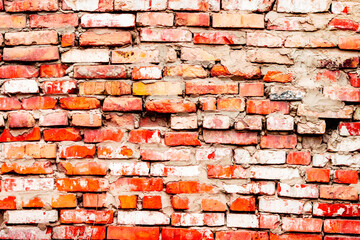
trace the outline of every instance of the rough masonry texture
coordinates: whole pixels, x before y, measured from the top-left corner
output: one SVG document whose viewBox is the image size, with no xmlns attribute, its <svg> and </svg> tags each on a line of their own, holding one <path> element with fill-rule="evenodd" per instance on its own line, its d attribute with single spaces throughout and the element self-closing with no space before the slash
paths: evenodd
<svg viewBox="0 0 360 240">
<path fill-rule="evenodd" d="M 360 167 L 360 57 L 360 0 L 58 0 L 0 0 L 1 87 L 0 106 L 0 182 L 0 239 L 106 239 L 141 240 L 360 240 L 359 171 Z"/>
</svg>

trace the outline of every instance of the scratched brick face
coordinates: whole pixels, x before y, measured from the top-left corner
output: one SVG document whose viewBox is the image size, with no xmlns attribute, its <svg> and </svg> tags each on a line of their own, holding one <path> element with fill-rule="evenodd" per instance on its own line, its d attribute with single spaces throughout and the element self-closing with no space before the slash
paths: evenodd
<svg viewBox="0 0 360 240">
<path fill-rule="evenodd" d="M 360 0 L 0 0 L 0 212 L 1 220 L 0 239 L 30 240 L 35 239 L 187 240 L 360 240 L 359 170 L 360 166 L 360 36 Z"/>
</svg>

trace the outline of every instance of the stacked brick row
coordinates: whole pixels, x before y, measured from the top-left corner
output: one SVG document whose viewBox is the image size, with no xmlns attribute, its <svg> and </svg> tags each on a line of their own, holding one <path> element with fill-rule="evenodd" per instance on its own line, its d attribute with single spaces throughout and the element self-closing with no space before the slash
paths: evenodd
<svg viewBox="0 0 360 240">
<path fill-rule="evenodd" d="M 187 240 L 360 240 L 360 206 L 359 202 L 360 136 L 360 78 L 359 61 L 360 39 L 360 1 L 354 0 L 105 0 L 0 0 L 0 29 L 1 58 L 0 73 L 0 157 L 0 206 L 1 222 L 0 239 L 60 239 Z"/>
</svg>

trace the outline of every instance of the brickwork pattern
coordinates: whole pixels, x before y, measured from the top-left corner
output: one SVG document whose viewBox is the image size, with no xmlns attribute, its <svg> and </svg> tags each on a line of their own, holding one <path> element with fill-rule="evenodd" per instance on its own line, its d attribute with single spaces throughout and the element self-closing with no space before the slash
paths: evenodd
<svg viewBox="0 0 360 240">
<path fill-rule="evenodd" d="M 0 172 L 1 176 L 0 207 L 0 239 L 82 239 L 167 240 L 360 240 L 359 170 L 360 166 L 360 69 L 359 65 L 360 35 L 360 0 L 46 0 L 0 0 L 0 84 Z"/>
</svg>

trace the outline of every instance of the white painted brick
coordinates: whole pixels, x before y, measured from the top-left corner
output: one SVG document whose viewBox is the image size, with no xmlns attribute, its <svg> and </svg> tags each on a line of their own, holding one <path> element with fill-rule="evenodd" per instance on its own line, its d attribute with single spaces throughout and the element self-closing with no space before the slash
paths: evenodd
<svg viewBox="0 0 360 240">
<path fill-rule="evenodd" d="M 319 12 L 323 12 L 328 11 L 328 10 L 330 6 L 331 0 L 290 0 L 292 1 L 286 0 L 278 0 L 277 3 L 277 11 L 280 12 L 304 13 Z"/>
<path fill-rule="evenodd" d="M 154 176 L 170 176 L 168 177 L 175 176 L 180 176 L 185 177 L 196 176 L 200 175 L 199 166 L 167 166 L 163 164 L 152 164 L 151 167 L 151 175 Z"/>
<path fill-rule="evenodd" d="M 25 239 L 40 240 L 48 240 L 52 239 L 51 235 L 51 231 L 47 231 L 47 229 L 43 230 L 42 230 L 38 227 L 14 227 L 8 226 L 4 229 L 0 230 L 0 238 L 3 239 L 12 239 L 21 240 Z"/>
<path fill-rule="evenodd" d="M 163 213 L 156 211 L 129 211 L 131 212 L 125 211 L 118 211 L 117 219 L 117 223 L 121 225 L 166 225 L 170 224 L 170 220 L 168 216 L 167 216 Z"/>
<path fill-rule="evenodd" d="M 148 10 L 154 11 L 165 10 L 167 7 L 167 1 L 161 0 L 135 0 L 137 1 L 131 0 L 115 0 L 115 10 L 130 11 L 150 11 Z"/>
<path fill-rule="evenodd" d="M 318 167 L 323 167 L 329 162 L 331 158 L 331 154 L 325 153 L 323 154 L 315 154 L 312 158 L 313 166 Z"/>
<path fill-rule="evenodd" d="M 353 166 L 355 167 L 360 166 L 360 154 L 352 155 L 347 155 L 335 154 L 331 156 L 331 160 L 333 165 L 336 166 Z"/>
<path fill-rule="evenodd" d="M 251 164 L 256 163 L 254 158 L 252 158 L 247 150 L 243 149 L 235 149 L 235 153 L 234 158 L 236 163 L 239 164 Z"/>
<path fill-rule="evenodd" d="M 227 226 L 230 227 L 249 228 L 259 228 L 259 221 L 257 216 L 252 214 L 227 214 Z"/>
<path fill-rule="evenodd" d="M 230 118 L 229 116 L 221 115 L 212 115 L 214 116 L 206 115 L 208 116 L 204 116 L 203 125 L 204 128 L 211 129 L 229 129 L 230 125 Z"/>
<path fill-rule="evenodd" d="M 140 154 L 137 148 L 137 146 L 130 144 L 126 144 L 126 145 L 119 143 L 102 143 L 98 145 L 98 156 L 99 158 L 110 159 L 123 159 L 136 158 L 136 159 L 140 157 Z"/>
<path fill-rule="evenodd" d="M 255 167 L 251 167 L 250 170 L 250 174 L 252 178 L 261 179 L 275 179 L 284 180 L 289 179 L 300 178 L 299 171 L 298 169 L 288 168 L 281 168 L 257 166 Z"/>
<path fill-rule="evenodd" d="M 38 93 L 39 91 L 38 85 L 36 80 L 12 80 L 10 81 L 6 81 L 3 86 L 4 93 L 12 93 L 10 94 L 17 93 Z"/>
<path fill-rule="evenodd" d="M 196 152 L 195 156 L 196 160 L 201 161 L 231 161 L 233 155 L 232 150 L 231 148 L 208 148 L 204 149 L 197 149 Z"/>
<path fill-rule="evenodd" d="M 106 49 L 72 49 L 68 51 L 63 53 L 62 52 L 61 61 L 64 63 L 71 63 L 90 62 L 109 62 L 110 57 L 110 51 Z"/>
<path fill-rule="evenodd" d="M 168 8 L 174 10 L 201 10 L 200 8 L 208 3 L 209 5 L 209 10 L 214 11 L 219 11 L 220 9 L 220 0 L 180 0 L 182 1 L 176 0 L 169 0 L 168 4 Z"/>
<path fill-rule="evenodd" d="M 6 191 L 15 191 L 13 192 L 22 191 L 52 191 L 54 187 L 54 179 L 52 178 L 25 178 L 27 179 L 19 178 L 12 178 L 10 179 L 4 179 L 2 180 L 3 188 Z"/>
<path fill-rule="evenodd" d="M 284 115 L 277 114 L 273 115 L 272 115 L 267 118 L 267 129 L 271 131 L 290 131 L 294 129 L 294 118 L 288 115 Z"/>
<path fill-rule="evenodd" d="M 128 162 L 112 162 L 109 164 L 110 174 L 113 175 L 134 175 L 143 176 L 149 175 L 149 163 L 143 162 L 130 163 Z"/>
<path fill-rule="evenodd" d="M 222 8 L 225 10 L 232 10 L 251 11 L 258 11 L 260 12 L 267 11 L 271 10 L 272 3 L 276 0 L 265 0 L 267 1 L 261 0 L 222 0 Z"/>
<path fill-rule="evenodd" d="M 181 115 L 171 115 L 171 128 L 174 129 L 196 129 L 198 128 L 197 115 L 193 114 L 191 115 L 185 115 L 187 116 Z"/>
<path fill-rule="evenodd" d="M 225 223 L 225 218 L 223 213 L 173 213 L 172 216 L 172 225 L 175 226 L 223 226 Z"/>
<path fill-rule="evenodd" d="M 309 204 L 304 201 L 298 200 L 279 199 L 273 198 L 260 197 L 259 200 L 259 211 L 262 212 L 280 213 L 299 214 L 307 213 L 311 212 L 312 206 L 309 202 Z"/>
<path fill-rule="evenodd" d="M 263 150 L 262 150 L 257 150 L 253 156 L 253 163 L 264 164 L 285 164 L 286 160 L 286 152 L 284 151 Z"/>
<path fill-rule="evenodd" d="M 249 194 L 255 194 L 270 195 L 274 195 L 275 193 L 275 183 L 273 182 L 251 182 L 251 183 L 240 185 L 228 184 L 230 185 L 225 184 L 223 185 L 224 189 L 227 193 Z"/>
<path fill-rule="evenodd" d="M 4 216 L 7 220 L 8 218 L 7 223 L 12 224 L 20 224 L 25 223 L 23 224 L 36 223 L 45 223 L 56 222 L 58 219 L 58 212 L 55 210 L 47 211 L 41 210 L 37 210 L 31 209 L 33 210 L 25 210 L 5 211 Z"/>
<path fill-rule="evenodd" d="M 134 27 L 135 25 L 135 15 L 131 14 L 117 14 L 104 13 L 100 14 L 84 14 L 81 18 L 81 26 L 84 27 L 113 27 L 118 28 L 125 27 L 123 28 Z"/>
<path fill-rule="evenodd" d="M 291 185 L 283 183 L 279 183 L 278 188 L 278 195 L 281 196 L 295 198 L 318 198 L 319 196 L 319 191 L 317 185 L 312 185 L 308 184 L 308 185 L 301 184 L 297 184 Z"/>
</svg>

